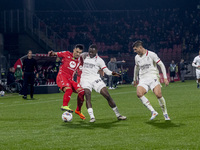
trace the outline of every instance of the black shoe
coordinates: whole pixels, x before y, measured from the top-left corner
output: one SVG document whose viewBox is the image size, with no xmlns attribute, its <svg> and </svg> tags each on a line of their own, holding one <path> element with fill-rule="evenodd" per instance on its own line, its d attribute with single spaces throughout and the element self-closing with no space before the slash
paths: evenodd
<svg viewBox="0 0 200 150">
<path fill-rule="evenodd" d="M 27 96 L 24 96 L 21 98 L 26 99 L 27 99 Z"/>
</svg>

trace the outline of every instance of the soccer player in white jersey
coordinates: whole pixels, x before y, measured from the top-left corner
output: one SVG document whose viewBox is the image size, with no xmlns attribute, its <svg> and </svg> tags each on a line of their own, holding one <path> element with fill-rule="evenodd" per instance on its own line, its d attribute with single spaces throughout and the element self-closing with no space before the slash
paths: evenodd
<svg viewBox="0 0 200 150">
<path fill-rule="evenodd" d="M 192 65 L 194 67 L 196 67 L 196 72 L 197 84 L 197 88 L 199 88 L 200 78 L 200 49 L 199 51 L 199 55 L 194 58 Z"/>
<path fill-rule="evenodd" d="M 91 102 L 91 95 L 92 89 L 104 96 L 108 102 L 109 106 L 112 108 L 118 119 L 119 120 L 125 120 L 126 118 L 126 117 L 121 115 L 119 112 L 117 107 L 114 101 L 109 94 L 105 84 L 100 77 L 100 76 L 98 73 L 100 69 L 104 71 L 107 75 L 111 75 L 118 76 L 119 74 L 115 72 L 111 72 L 106 66 L 104 61 L 98 56 L 97 51 L 97 46 L 95 45 L 90 45 L 89 50 L 89 51 L 85 56 L 85 54 L 82 56 L 84 60 L 82 71 L 80 85 L 84 88 L 86 100 L 86 106 L 88 110 L 88 112 L 90 116 L 90 122 L 95 122 L 95 118 Z"/>
<path fill-rule="evenodd" d="M 158 114 L 154 109 L 148 100 L 144 95 L 151 89 L 154 93 L 158 99 L 161 109 L 162 109 L 165 120 L 170 120 L 170 119 L 167 112 L 166 103 L 164 97 L 162 96 L 161 87 L 159 80 L 159 73 L 157 67 L 157 65 L 159 65 L 162 71 L 164 78 L 164 82 L 167 87 L 169 83 L 167 79 L 166 70 L 164 65 L 158 56 L 153 52 L 149 51 L 143 47 L 143 42 L 141 41 L 137 41 L 132 44 L 133 49 L 137 54 L 135 57 L 135 61 L 134 76 L 133 80 L 134 82 L 134 86 L 136 86 L 137 85 L 137 92 L 137 96 L 146 107 L 150 110 L 152 115 L 150 119 L 151 120 L 153 120 Z M 139 72 L 139 82 L 138 86 L 137 84 L 138 74 Z"/>
</svg>

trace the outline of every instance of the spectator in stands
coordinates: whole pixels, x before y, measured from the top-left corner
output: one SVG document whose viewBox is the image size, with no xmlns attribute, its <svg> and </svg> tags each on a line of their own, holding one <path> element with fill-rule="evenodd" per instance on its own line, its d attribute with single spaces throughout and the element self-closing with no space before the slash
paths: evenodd
<svg viewBox="0 0 200 150">
<path fill-rule="evenodd" d="M 53 67 L 54 71 L 54 80 L 56 83 L 56 78 L 59 71 L 59 70 L 61 63 L 61 59 L 58 57 L 57 56 L 56 61 L 54 65 L 54 69 Z"/>
<path fill-rule="evenodd" d="M 37 75 L 36 73 L 36 77 L 38 77 L 38 68 L 36 60 L 33 58 L 32 57 L 32 52 L 30 49 L 28 52 L 28 56 L 25 60 L 24 58 L 22 69 L 24 75 L 23 90 L 23 99 L 27 99 L 27 94 L 28 84 L 30 84 L 30 96 L 32 100 L 33 98 L 34 88 L 34 84 L 35 76 L 34 72 L 36 69 Z"/>
<path fill-rule="evenodd" d="M 20 89 L 20 84 L 18 82 L 17 83 L 14 75 L 15 71 L 15 68 L 13 67 L 11 67 L 10 66 L 9 71 L 7 75 L 7 84 L 13 92 L 20 92 L 21 88 Z"/>
<path fill-rule="evenodd" d="M 47 81 L 45 78 L 43 71 L 44 70 L 40 70 L 38 74 L 37 83 L 37 85 L 45 85 Z"/>
<path fill-rule="evenodd" d="M 21 90 L 22 89 L 23 81 L 22 75 L 23 77 L 22 72 L 21 65 L 17 65 L 17 67 L 14 74 L 16 81 L 17 82 L 20 84 L 20 88 Z M 22 93 L 22 92 L 20 89 L 20 93 L 21 95 Z"/>
<path fill-rule="evenodd" d="M 112 71 L 118 72 L 118 69 L 117 64 L 121 64 L 126 62 L 123 60 L 121 61 L 117 61 L 115 57 L 111 57 L 109 62 L 108 63 L 108 69 Z M 117 85 L 117 77 L 111 76 L 109 76 L 109 89 L 115 89 Z"/>
<path fill-rule="evenodd" d="M 174 61 L 173 59 L 169 67 L 170 78 L 171 80 L 169 81 L 174 82 L 174 80 L 176 72 L 176 63 L 175 65 Z"/>
<path fill-rule="evenodd" d="M 187 69 L 185 64 L 184 59 L 181 59 L 180 64 L 180 71 L 181 81 L 184 82 L 185 80 L 186 69 Z"/>
</svg>

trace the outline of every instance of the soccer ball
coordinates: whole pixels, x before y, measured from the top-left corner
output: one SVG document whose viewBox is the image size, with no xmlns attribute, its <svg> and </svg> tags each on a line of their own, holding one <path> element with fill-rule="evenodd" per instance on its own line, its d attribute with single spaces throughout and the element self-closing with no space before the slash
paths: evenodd
<svg viewBox="0 0 200 150">
<path fill-rule="evenodd" d="M 72 113 L 71 113 L 67 111 L 62 114 L 62 119 L 64 122 L 68 122 L 72 121 L 73 117 Z"/>
<path fill-rule="evenodd" d="M 0 95 L 3 96 L 4 96 L 5 92 L 4 91 L 0 91 Z"/>
</svg>

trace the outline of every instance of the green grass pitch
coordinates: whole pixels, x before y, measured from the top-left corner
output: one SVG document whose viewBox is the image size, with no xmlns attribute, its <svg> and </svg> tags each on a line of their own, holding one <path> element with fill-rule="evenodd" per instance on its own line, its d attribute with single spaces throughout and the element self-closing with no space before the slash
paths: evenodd
<svg viewBox="0 0 200 150">
<path fill-rule="evenodd" d="M 163 86 L 162 90 L 164 98 L 166 99 L 167 107 L 171 122 L 167 122 L 165 121 L 160 107 L 158 101 L 151 91 L 146 95 L 155 109 L 159 114 L 154 121 L 149 121 L 151 114 L 136 96 L 136 88 L 131 85 L 120 85 L 116 90 L 108 90 L 115 101 L 121 114 L 127 116 L 127 120 L 123 121 L 118 121 L 113 111 L 108 105 L 107 101 L 99 94 L 95 92 L 92 93 L 92 102 L 96 119 L 96 123 L 89 123 L 89 116 L 84 102 L 82 110 L 86 116 L 86 120 L 82 121 L 79 116 L 73 113 L 73 118 L 72 122 L 64 123 L 61 118 L 62 111 L 60 109 L 62 102 L 63 93 L 53 94 L 46 94 L 34 95 L 37 100 L 23 100 L 22 97 L 17 94 L 7 94 L 3 97 L 0 97 L 0 150 L 50 150 L 48 149 L 57 150 L 69 150 L 118 150 L 151 149 L 175 149 L 179 150 L 188 149 L 200 149 L 200 90 L 196 88 L 196 81 L 191 81 L 170 83 L 168 87 Z M 76 106 L 76 96 L 78 95 L 73 93 L 72 98 L 70 102 L 71 108 L 75 110 Z"/>
</svg>

